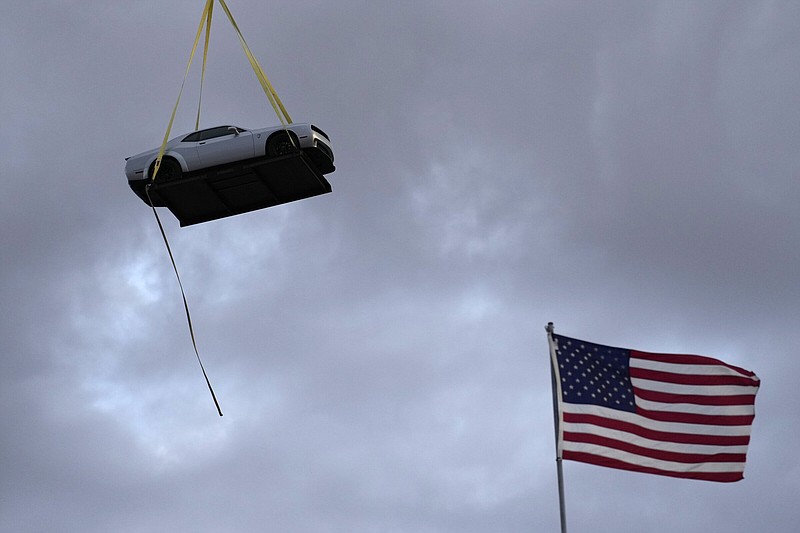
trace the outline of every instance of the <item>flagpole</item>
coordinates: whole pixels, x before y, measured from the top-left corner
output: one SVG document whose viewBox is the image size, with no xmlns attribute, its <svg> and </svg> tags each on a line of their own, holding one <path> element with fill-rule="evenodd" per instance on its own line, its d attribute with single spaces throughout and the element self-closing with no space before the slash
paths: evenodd
<svg viewBox="0 0 800 533">
<path fill-rule="evenodd" d="M 556 357 L 556 349 L 555 342 L 553 338 L 554 327 L 553 322 L 549 322 L 545 328 L 548 336 L 548 341 L 551 360 L 550 368 L 551 378 L 551 385 L 553 397 L 553 405 L 555 436 L 557 473 L 560 514 L 561 533 L 567 533 L 563 473 L 561 452 L 560 445 L 560 423 L 558 395 L 559 389 L 555 371 Z"/>
</svg>

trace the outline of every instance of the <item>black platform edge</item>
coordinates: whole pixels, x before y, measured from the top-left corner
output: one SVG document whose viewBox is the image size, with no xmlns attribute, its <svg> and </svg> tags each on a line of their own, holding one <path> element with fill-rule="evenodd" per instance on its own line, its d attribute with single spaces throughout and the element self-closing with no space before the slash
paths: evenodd
<svg viewBox="0 0 800 533">
<path fill-rule="evenodd" d="M 331 192 L 332 187 L 308 156 L 302 153 L 298 153 L 276 158 L 261 157 L 186 173 L 179 180 L 153 183 L 150 188 L 150 195 L 156 207 L 167 207 L 184 227 L 258 210 Z M 138 196 L 147 202 L 143 188 L 131 186 Z"/>
</svg>

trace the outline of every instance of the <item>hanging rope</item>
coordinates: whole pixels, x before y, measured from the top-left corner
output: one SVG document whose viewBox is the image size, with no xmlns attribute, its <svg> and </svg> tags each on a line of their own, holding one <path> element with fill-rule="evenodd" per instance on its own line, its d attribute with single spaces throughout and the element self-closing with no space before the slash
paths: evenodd
<svg viewBox="0 0 800 533">
<path fill-rule="evenodd" d="M 175 260 L 164 229 L 149 193 L 150 183 L 145 188 L 146 195 L 156 219 L 164 242 L 170 258 L 176 278 L 178 282 L 182 297 L 190 335 L 196 357 L 219 415 L 223 416 L 221 409 L 209 379 L 202 363 L 197 346 L 189 309 L 185 293 Z"/>
</svg>

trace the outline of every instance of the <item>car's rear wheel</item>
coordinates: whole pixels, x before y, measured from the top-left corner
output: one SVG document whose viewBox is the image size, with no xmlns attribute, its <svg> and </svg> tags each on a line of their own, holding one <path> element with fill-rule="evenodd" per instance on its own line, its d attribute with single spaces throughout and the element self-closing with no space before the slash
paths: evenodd
<svg viewBox="0 0 800 533">
<path fill-rule="evenodd" d="M 290 139 L 290 134 L 285 131 L 280 131 L 270 136 L 266 144 L 266 154 L 270 157 L 277 157 L 291 154 L 297 152 L 299 149 L 299 144 L 296 137 L 292 134 Z"/>
<path fill-rule="evenodd" d="M 159 182 L 173 181 L 179 179 L 182 175 L 182 170 L 180 164 L 174 159 L 168 157 L 162 159 L 156 178 Z M 150 168 L 150 175 L 152 178 L 155 166 L 155 161 Z"/>
</svg>

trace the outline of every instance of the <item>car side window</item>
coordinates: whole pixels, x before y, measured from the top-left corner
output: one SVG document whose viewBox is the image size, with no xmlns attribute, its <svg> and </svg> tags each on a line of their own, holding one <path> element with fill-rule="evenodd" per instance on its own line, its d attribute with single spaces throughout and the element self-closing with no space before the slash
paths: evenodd
<svg viewBox="0 0 800 533">
<path fill-rule="evenodd" d="M 219 127 L 211 128 L 200 132 L 200 140 L 207 140 L 231 134 L 229 130 L 229 126 L 223 126 Z"/>
<path fill-rule="evenodd" d="M 201 132 L 195 132 L 183 138 L 182 142 L 196 142 L 200 140 L 200 136 Z"/>
</svg>

